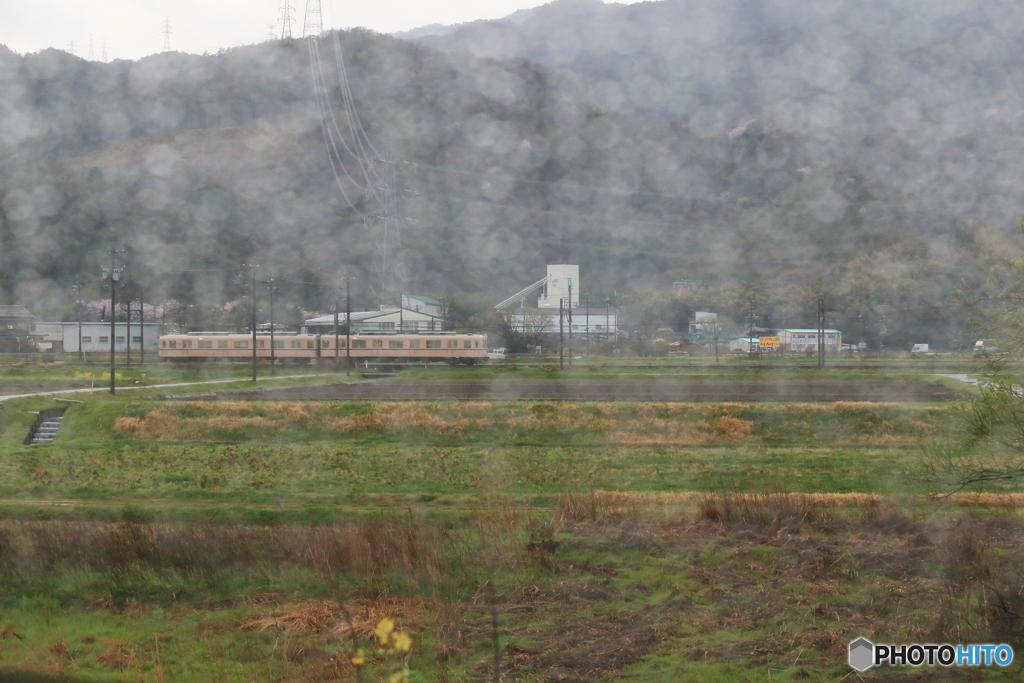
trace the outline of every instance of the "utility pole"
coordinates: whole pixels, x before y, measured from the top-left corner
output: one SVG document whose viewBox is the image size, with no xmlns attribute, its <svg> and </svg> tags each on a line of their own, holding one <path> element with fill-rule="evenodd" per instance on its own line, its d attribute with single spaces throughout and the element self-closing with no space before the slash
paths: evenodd
<svg viewBox="0 0 1024 683">
<path fill-rule="evenodd" d="M 332 308 L 333 314 L 334 349 L 334 361 L 333 365 L 336 367 L 339 354 L 339 311 L 340 303 L 336 295 L 334 304 Z"/>
<path fill-rule="evenodd" d="M 559 369 L 564 370 L 564 355 L 563 351 L 564 329 L 564 298 L 560 297 L 559 302 Z"/>
<path fill-rule="evenodd" d="M 825 351 L 824 347 L 825 337 L 824 327 L 825 323 L 825 306 L 823 293 L 819 292 L 818 296 L 817 305 L 818 309 L 817 313 L 818 323 L 817 337 L 818 345 L 818 368 L 822 370 L 825 366 Z"/>
<path fill-rule="evenodd" d="M 127 293 L 129 291 L 122 285 L 122 289 L 125 293 L 126 318 L 126 366 L 130 368 L 131 362 L 131 353 L 130 349 L 131 343 L 131 316 L 132 306 L 131 295 Z"/>
<path fill-rule="evenodd" d="M 586 343 L 585 347 L 587 355 L 589 355 L 590 348 L 591 342 L 590 336 L 589 321 L 589 295 L 588 298 L 584 300 L 585 320 L 585 325 Z"/>
<path fill-rule="evenodd" d="M 351 364 L 351 310 L 350 287 L 351 278 L 348 276 L 344 277 L 346 288 L 346 376 L 350 376 Z"/>
<path fill-rule="evenodd" d="M 115 268 L 115 260 L 117 253 L 116 247 L 110 247 L 110 253 L 111 263 L 109 271 L 104 267 L 102 278 L 107 279 L 109 275 L 110 283 L 110 294 L 111 298 L 110 313 L 110 334 L 109 338 L 110 360 L 110 387 L 109 391 L 113 396 L 116 392 L 116 385 L 115 376 L 116 372 L 115 351 L 115 346 L 116 330 L 115 321 L 116 317 L 115 312 L 116 290 L 117 283 L 120 279 L 122 269 Z"/>
<path fill-rule="evenodd" d="M 76 308 L 78 327 L 78 344 L 79 360 L 84 361 L 84 355 L 82 347 L 82 307 L 83 301 L 81 297 L 81 285 L 77 279 L 72 288 L 75 292 Z"/>
<path fill-rule="evenodd" d="M 256 328 L 257 312 L 256 301 L 257 303 L 256 272 L 257 264 L 251 262 L 246 266 L 250 269 L 249 288 L 251 299 L 250 303 L 251 309 L 251 327 L 252 349 L 252 358 L 251 362 L 252 378 L 253 383 L 257 381 L 257 332 Z"/>
<path fill-rule="evenodd" d="M 140 288 L 139 293 L 139 317 L 140 337 L 141 341 L 140 346 L 140 365 L 144 365 L 145 334 L 144 321 L 144 298 L 145 288 Z"/>
<path fill-rule="evenodd" d="M 275 364 L 276 360 L 274 322 L 274 299 L 275 281 L 273 277 L 271 277 L 268 282 L 270 301 L 270 323 L 271 359 L 271 374 L 276 374 Z"/>
<path fill-rule="evenodd" d="M 569 333 L 568 335 L 569 367 L 572 368 L 572 360 L 573 362 L 572 353 L 572 312 L 573 308 L 572 289 L 572 278 L 568 278 L 568 291 L 569 295 L 568 300 L 568 329 Z"/>
</svg>

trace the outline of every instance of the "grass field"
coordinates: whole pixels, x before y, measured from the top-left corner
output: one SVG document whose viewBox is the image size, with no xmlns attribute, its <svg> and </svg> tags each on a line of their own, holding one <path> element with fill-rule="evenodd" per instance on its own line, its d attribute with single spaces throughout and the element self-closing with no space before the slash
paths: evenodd
<svg viewBox="0 0 1024 683">
<path fill-rule="evenodd" d="M 497 402 L 304 403 L 163 401 L 145 394 L 89 397 L 71 407 L 54 445 L 22 446 L 33 412 L 56 404 L 44 397 L 7 401 L 0 420 L 0 681 L 387 681 L 390 665 L 409 665 L 413 681 L 681 681 L 840 680 L 847 676 L 845 643 L 862 635 L 879 642 L 984 642 L 991 637 L 1018 643 L 1024 604 L 1018 606 L 1024 535 L 1017 487 L 987 488 L 982 498 L 934 499 L 921 463 L 931 445 L 956 435 L 956 405 L 870 404 L 700 404 Z M 386 617 L 413 640 L 411 649 L 380 653 L 373 629 Z M 920 671 L 923 680 L 989 680 L 998 671 Z M 992 609 L 996 595 L 1007 609 Z"/>
</svg>

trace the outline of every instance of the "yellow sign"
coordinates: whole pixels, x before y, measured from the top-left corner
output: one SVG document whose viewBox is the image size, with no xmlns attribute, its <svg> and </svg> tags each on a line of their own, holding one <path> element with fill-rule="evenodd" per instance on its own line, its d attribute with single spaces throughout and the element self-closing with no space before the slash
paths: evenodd
<svg viewBox="0 0 1024 683">
<path fill-rule="evenodd" d="M 779 336 L 774 336 L 770 337 L 759 337 L 759 348 L 773 348 L 777 349 L 780 345 Z"/>
</svg>

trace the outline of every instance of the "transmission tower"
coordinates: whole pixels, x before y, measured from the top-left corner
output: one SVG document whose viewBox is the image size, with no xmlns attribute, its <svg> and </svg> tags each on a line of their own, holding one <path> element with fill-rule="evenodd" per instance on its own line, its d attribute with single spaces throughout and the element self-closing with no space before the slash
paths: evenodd
<svg viewBox="0 0 1024 683">
<path fill-rule="evenodd" d="M 165 16 L 163 20 L 163 37 L 164 35 L 163 51 L 167 52 L 171 51 L 170 37 L 172 32 L 171 29 L 171 20 L 169 16 Z"/>
<path fill-rule="evenodd" d="M 303 32 L 303 37 L 319 36 L 323 31 L 322 8 L 321 0 L 307 0 Z"/>
<path fill-rule="evenodd" d="M 381 165 L 380 180 L 368 190 L 367 195 L 370 205 L 376 205 L 378 209 L 364 218 L 364 225 L 374 237 L 374 266 L 377 283 L 374 288 L 380 305 L 402 304 L 398 299 L 399 294 L 405 291 L 405 269 L 401 254 L 402 247 L 400 226 L 397 216 L 397 197 L 391 138 L 388 138 L 384 152 L 384 159 L 374 159 L 375 165 Z"/>
<path fill-rule="evenodd" d="M 281 20 L 282 27 L 281 36 L 282 40 L 292 39 L 292 23 L 294 20 L 292 13 L 292 9 L 291 0 L 284 0 L 284 4 L 280 9 L 282 13 Z"/>
<path fill-rule="evenodd" d="M 267 24 L 267 40 L 272 41 L 276 40 L 276 27 L 272 24 Z"/>
<path fill-rule="evenodd" d="M 75 49 L 75 45 L 74 41 L 69 41 L 67 50 L 72 56 L 76 56 Z"/>
<path fill-rule="evenodd" d="M 94 61 L 94 35 L 91 33 L 89 33 L 89 39 L 88 58 L 89 62 Z"/>
</svg>

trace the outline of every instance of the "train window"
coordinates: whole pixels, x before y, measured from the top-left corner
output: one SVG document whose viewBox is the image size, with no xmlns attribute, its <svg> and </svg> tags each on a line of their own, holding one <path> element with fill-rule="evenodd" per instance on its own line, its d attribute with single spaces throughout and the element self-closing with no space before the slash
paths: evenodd
<svg viewBox="0 0 1024 683">
<path fill-rule="evenodd" d="M 233 341 L 233 345 L 235 349 L 248 349 L 248 341 Z"/>
<path fill-rule="evenodd" d="M 224 349 L 228 348 L 228 344 L 227 340 L 218 340 L 217 344 L 219 349 Z"/>
<path fill-rule="evenodd" d="M 403 348 L 403 341 L 399 340 L 388 340 L 388 348 L 395 349 L 399 349 Z"/>
<path fill-rule="evenodd" d="M 452 340 L 450 339 L 445 341 L 447 341 L 447 348 L 457 348 L 457 340 Z"/>
<path fill-rule="evenodd" d="M 426 348 L 431 349 L 441 349 L 441 340 L 426 340 Z"/>
<path fill-rule="evenodd" d="M 263 340 L 257 340 L 256 344 L 256 348 L 265 348 L 265 341 Z"/>
<path fill-rule="evenodd" d="M 321 340 L 321 347 L 324 348 L 330 348 L 332 343 L 328 340 Z"/>
<path fill-rule="evenodd" d="M 372 340 L 372 348 L 383 348 L 383 340 Z"/>
<path fill-rule="evenodd" d="M 339 348 L 346 348 L 347 344 L 347 341 L 343 339 L 339 341 Z"/>
<path fill-rule="evenodd" d="M 474 341 L 474 348 L 479 348 L 479 341 Z"/>
<path fill-rule="evenodd" d="M 176 348 L 177 343 L 176 340 L 170 340 L 168 343 L 169 348 Z"/>
<path fill-rule="evenodd" d="M 410 340 L 409 343 L 409 348 L 420 348 L 420 340 Z"/>
<path fill-rule="evenodd" d="M 213 345 L 212 340 L 198 340 L 198 348 L 203 349 L 212 349 Z"/>
<path fill-rule="evenodd" d="M 468 349 L 472 348 L 472 341 L 468 340 L 464 340 L 463 348 Z"/>
<path fill-rule="evenodd" d="M 307 340 L 306 345 L 307 349 L 313 349 L 314 347 L 314 341 L 312 340 Z"/>
<path fill-rule="evenodd" d="M 351 343 L 353 348 L 367 348 L 366 340 L 355 340 Z"/>
<path fill-rule="evenodd" d="M 161 341 L 160 343 L 160 347 L 162 348 L 166 348 L 166 341 Z"/>
<path fill-rule="evenodd" d="M 192 346 L 192 341 L 190 340 L 184 340 L 181 345 L 185 348 L 191 348 Z"/>
<path fill-rule="evenodd" d="M 273 348 L 278 349 L 283 349 L 284 347 L 284 342 L 283 340 L 277 341 L 279 340 L 275 340 L 273 343 Z"/>
</svg>

